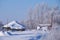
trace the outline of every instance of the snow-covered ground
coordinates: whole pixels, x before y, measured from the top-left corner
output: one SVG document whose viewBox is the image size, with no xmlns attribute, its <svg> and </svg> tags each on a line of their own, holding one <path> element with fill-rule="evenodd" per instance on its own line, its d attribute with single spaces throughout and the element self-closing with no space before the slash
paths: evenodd
<svg viewBox="0 0 60 40">
<path fill-rule="evenodd" d="M 2 32 L 1 30 L 0 35 L 0 40 L 60 40 L 60 25 L 56 24 L 52 26 L 54 27 L 49 31 L 45 31 L 37 30 L 30 30 L 26 31 L 28 30 L 24 31 L 16 31 L 14 32 L 15 31 L 10 31 L 6 32 L 8 31 Z"/>
<path fill-rule="evenodd" d="M 43 32 L 39 30 L 33 30 L 35 31 L 30 30 L 32 31 L 21 31 L 13 32 L 9 31 L 7 32 L 3 32 L 4 36 L 0 36 L 0 40 L 40 40 L 41 38 L 47 34 L 47 32 Z"/>
<path fill-rule="evenodd" d="M 38 30 L 34 30 L 26 31 L 22 31 L 12 32 L 10 31 L 6 32 L 8 31 L 2 32 L 0 32 L 0 40 L 60 40 L 60 27 L 55 27 L 57 28 L 53 28 L 51 31 L 47 32 L 49 31 L 45 32 Z"/>
<path fill-rule="evenodd" d="M 51 33 L 49 33 L 43 38 L 41 39 L 44 40 L 60 40 L 60 24 L 54 24 L 50 32 Z"/>
<path fill-rule="evenodd" d="M 0 32 L 0 36 L 5 36 L 3 32 L 1 30 Z"/>
</svg>

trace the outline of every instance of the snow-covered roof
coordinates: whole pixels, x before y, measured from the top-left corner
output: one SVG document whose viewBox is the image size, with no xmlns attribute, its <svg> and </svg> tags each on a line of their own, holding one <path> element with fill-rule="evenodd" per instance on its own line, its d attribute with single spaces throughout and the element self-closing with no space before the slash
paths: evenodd
<svg viewBox="0 0 60 40">
<path fill-rule="evenodd" d="M 39 24 L 39 26 L 50 26 L 52 24 Z"/>
<path fill-rule="evenodd" d="M 25 28 L 24 25 L 20 24 L 16 21 L 13 21 L 3 26 L 4 27 L 8 27 L 16 29 L 20 29 Z"/>
</svg>

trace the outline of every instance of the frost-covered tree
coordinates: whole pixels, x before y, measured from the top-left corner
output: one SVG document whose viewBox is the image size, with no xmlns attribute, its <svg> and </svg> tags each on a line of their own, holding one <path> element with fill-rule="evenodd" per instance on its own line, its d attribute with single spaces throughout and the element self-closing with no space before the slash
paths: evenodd
<svg viewBox="0 0 60 40">
<path fill-rule="evenodd" d="M 0 32 L 2 29 L 3 24 L 1 20 L 0 22 Z"/>
<path fill-rule="evenodd" d="M 54 16 L 58 13 L 59 15 L 59 7 L 58 6 L 50 7 L 49 8 L 48 4 L 42 3 L 43 4 L 38 4 L 33 8 L 34 9 L 30 8 L 28 14 L 28 18 L 26 22 L 27 23 L 25 23 L 28 28 L 35 28 L 40 24 L 51 24 L 51 28 L 52 26 L 53 22 L 54 23 L 53 19 L 54 21 Z"/>
<path fill-rule="evenodd" d="M 50 18 L 51 20 L 51 12 L 50 14 L 51 9 L 52 8 L 48 7 L 48 5 L 43 3 L 41 4 L 36 5 L 35 9 L 33 11 L 34 16 L 33 14 L 34 18 L 34 21 L 35 19 L 37 23 L 40 24 L 50 23 L 51 22 Z"/>
<path fill-rule="evenodd" d="M 29 29 L 35 29 L 35 26 L 33 16 L 33 9 L 31 8 L 30 7 L 28 13 L 28 17 L 27 24 Z"/>
<path fill-rule="evenodd" d="M 56 7 L 53 7 L 52 11 L 53 15 L 52 13 L 53 17 L 53 21 L 51 22 L 53 22 L 52 29 L 51 28 L 50 33 L 49 33 L 45 36 L 46 37 L 41 39 L 44 40 L 60 40 L 60 8 L 58 6 L 54 6 Z"/>
</svg>

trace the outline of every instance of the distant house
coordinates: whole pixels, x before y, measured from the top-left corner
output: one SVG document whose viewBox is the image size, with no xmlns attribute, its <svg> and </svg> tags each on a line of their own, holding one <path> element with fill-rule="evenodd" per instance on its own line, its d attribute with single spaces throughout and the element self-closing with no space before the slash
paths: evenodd
<svg viewBox="0 0 60 40">
<path fill-rule="evenodd" d="M 37 26 L 37 30 L 47 31 L 49 26 L 52 24 L 40 24 Z"/>
<path fill-rule="evenodd" d="M 16 31 L 24 31 L 25 30 L 25 26 L 21 24 L 16 21 L 13 21 L 3 26 L 3 29 L 9 31 L 7 30 Z"/>
</svg>

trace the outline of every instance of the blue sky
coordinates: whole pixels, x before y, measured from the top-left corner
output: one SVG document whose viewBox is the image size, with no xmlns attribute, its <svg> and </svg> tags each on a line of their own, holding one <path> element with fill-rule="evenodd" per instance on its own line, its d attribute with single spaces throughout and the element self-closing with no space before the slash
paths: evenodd
<svg viewBox="0 0 60 40">
<path fill-rule="evenodd" d="M 2 22 L 7 23 L 7 18 L 9 22 L 13 20 L 21 21 L 22 20 L 26 20 L 27 18 L 28 10 L 31 6 L 33 8 L 35 5 L 43 2 L 50 4 L 48 5 L 51 6 L 58 4 L 58 6 L 60 1 L 58 0 L 0 0 L 0 21 L 4 21 Z"/>
</svg>

